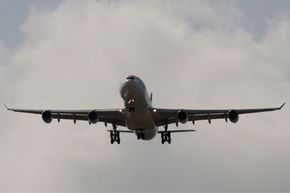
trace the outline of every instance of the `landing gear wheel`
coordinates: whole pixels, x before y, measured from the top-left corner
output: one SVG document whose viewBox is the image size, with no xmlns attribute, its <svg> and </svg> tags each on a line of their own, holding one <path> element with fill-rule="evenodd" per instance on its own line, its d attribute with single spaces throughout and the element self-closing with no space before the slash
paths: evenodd
<svg viewBox="0 0 290 193">
<path fill-rule="evenodd" d="M 120 139 L 120 132 L 118 131 L 116 131 L 116 135 L 115 133 L 117 139 Z"/>
<path fill-rule="evenodd" d="M 142 132 L 141 135 L 141 139 L 144 140 L 145 138 L 145 133 Z"/>
<path fill-rule="evenodd" d="M 145 133 L 140 131 L 141 132 L 137 132 L 137 139 L 140 140 L 140 139 L 144 140 L 145 138 Z"/>
<path fill-rule="evenodd" d="M 110 136 L 111 140 L 113 137 L 113 133 L 114 132 L 110 131 Z"/>
<path fill-rule="evenodd" d="M 171 133 L 169 131 L 167 135 L 167 140 L 168 144 L 171 144 Z"/>
</svg>

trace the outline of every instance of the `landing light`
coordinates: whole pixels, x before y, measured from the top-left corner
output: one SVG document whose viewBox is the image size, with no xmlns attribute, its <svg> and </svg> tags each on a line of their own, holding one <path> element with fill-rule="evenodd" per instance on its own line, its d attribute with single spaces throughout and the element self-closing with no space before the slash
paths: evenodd
<svg viewBox="0 0 290 193">
<path fill-rule="evenodd" d="M 153 108 L 153 112 L 156 112 L 158 110 L 154 109 Z"/>
<path fill-rule="evenodd" d="M 128 102 L 128 104 L 132 104 L 136 101 L 133 99 L 129 99 Z"/>
</svg>

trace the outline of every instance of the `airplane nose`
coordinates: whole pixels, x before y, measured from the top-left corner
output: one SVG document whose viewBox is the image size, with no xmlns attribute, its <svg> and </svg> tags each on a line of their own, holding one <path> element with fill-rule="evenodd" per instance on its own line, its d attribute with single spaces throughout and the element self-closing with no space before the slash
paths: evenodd
<svg viewBox="0 0 290 193">
<path fill-rule="evenodd" d="M 120 88 L 120 94 L 123 99 L 127 97 L 125 96 L 129 93 L 126 92 L 128 92 L 128 88 L 129 88 L 132 82 L 130 81 L 132 80 L 128 80 L 126 79 L 125 81 L 121 83 Z"/>
</svg>

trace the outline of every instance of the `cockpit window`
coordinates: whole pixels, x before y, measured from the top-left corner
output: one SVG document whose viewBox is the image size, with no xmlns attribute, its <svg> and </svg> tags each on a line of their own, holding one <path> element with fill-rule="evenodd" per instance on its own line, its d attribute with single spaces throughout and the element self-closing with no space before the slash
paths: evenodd
<svg viewBox="0 0 290 193">
<path fill-rule="evenodd" d="M 130 80 L 134 80 L 136 78 L 133 76 L 129 76 L 125 79 Z"/>
</svg>

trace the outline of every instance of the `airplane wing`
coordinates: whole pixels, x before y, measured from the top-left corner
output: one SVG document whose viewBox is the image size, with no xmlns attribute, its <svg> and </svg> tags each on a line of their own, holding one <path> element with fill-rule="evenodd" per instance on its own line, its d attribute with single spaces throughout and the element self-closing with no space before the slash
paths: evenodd
<svg viewBox="0 0 290 193">
<path fill-rule="evenodd" d="M 195 123 L 195 121 L 206 120 L 207 120 L 210 124 L 212 119 L 225 119 L 227 122 L 228 118 L 231 122 L 237 122 L 240 114 L 258 113 L 262 112 L 273 111 L 282 109 L 285 104 L 285 103 L 280 106 L 280 107 L 273 108 L 269 108 L 247 109 L 209 109 L 205 110 L 191 109 L 163 109 L 153 108 L 152 110 L 152 114 L 156 125 L 159 126 L 163 126 L 174 123 L 178 124 L 180 122 L 184 123 L 188 121 Z"/>
<path fill-rule="evenodd" d="M 10 111 L 18 112 L 23 113 L 38 114 L 42 115 L 43 120 L 47 123 L 50 123 L 53 119 L 57 119 L 59 123 L 61 119 L 73 120 L 75 124 L 77 120 L 78 121 L 88 121 L 91 125 L 91 123 L 104 122 L 106 126 L 107 123 L 114 124 L 117 126 L 126 126 L 125 120 L 124 111 L 123 109 L 104 109 L 102 110 L 98 109 L 76 110 L 54 110 L 32 109 L 20 109 L 10 108 L 5 105 L 6 109 Z"/>
</svg>

